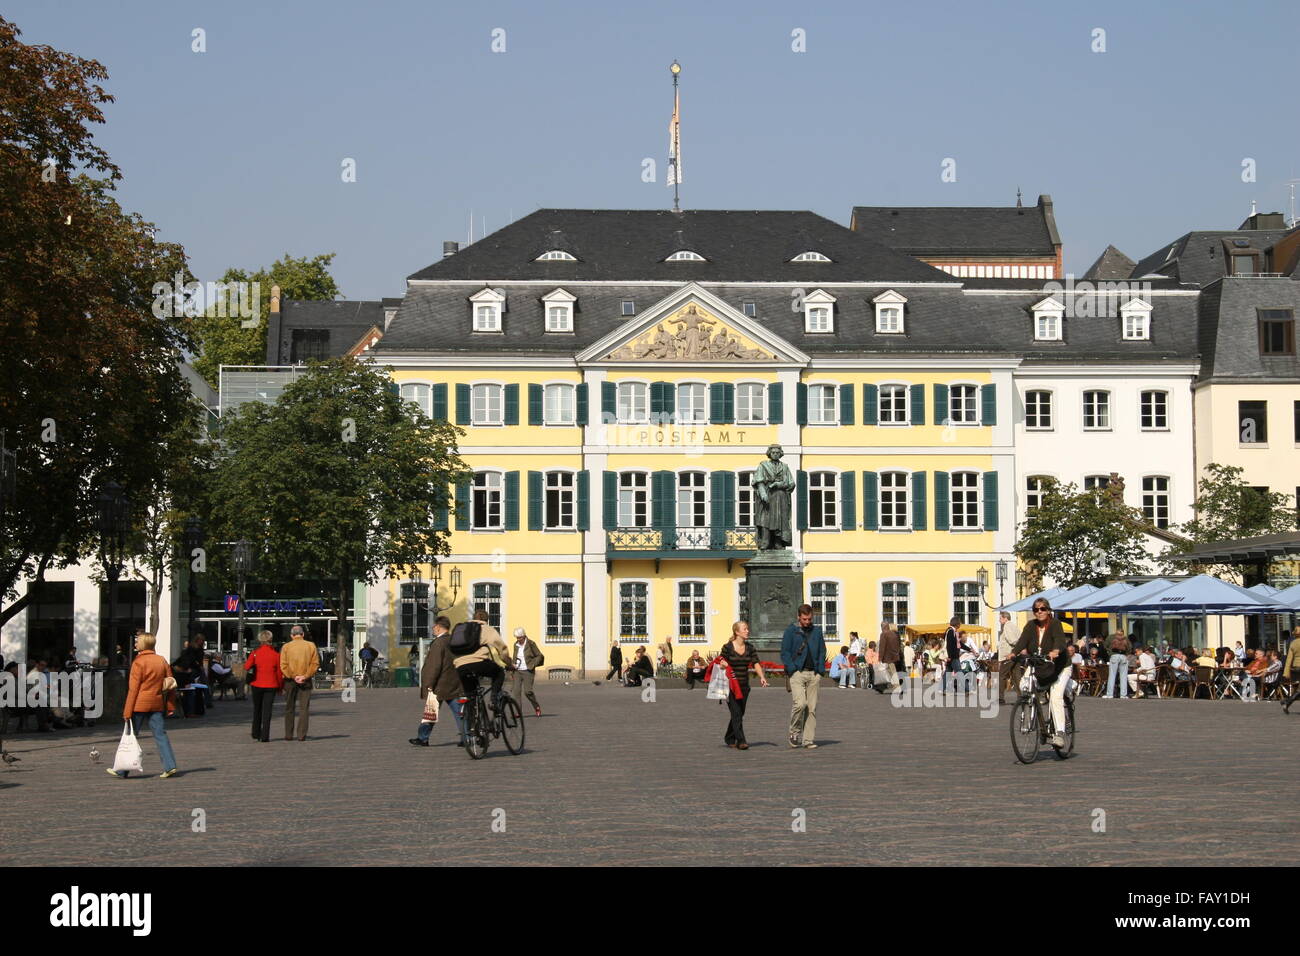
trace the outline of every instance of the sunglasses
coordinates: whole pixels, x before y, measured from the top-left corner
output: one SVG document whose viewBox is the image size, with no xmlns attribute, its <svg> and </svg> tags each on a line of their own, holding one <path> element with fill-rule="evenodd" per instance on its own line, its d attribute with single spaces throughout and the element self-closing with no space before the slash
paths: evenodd
<svg viewBox="0 0 1300 956">
<path fill-rule="evenodd" d="M 1047 612 L 1051 609 L 1044 607 L 1036 607 L 1032 609 L 1034 613 Z"/>
</svg>

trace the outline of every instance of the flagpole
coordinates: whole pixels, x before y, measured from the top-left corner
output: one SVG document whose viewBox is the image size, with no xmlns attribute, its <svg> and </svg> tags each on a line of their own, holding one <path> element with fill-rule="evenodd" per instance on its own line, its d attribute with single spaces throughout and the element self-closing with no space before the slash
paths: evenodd
<svg viewBox="0 0 1300 956">
<path fill-rule="evenodd" d="M 673 80 L 674 98 L 674 128 L 672 141 L 673 153 L 670 159 L 673 169 L 674 201 L 673 213 L 680 213 L 679 189 L 681 176 L 679 163 L 680 149 L 679 91 L 678 84 L 681 66 L 675 59 L 670 67 Z"/>
</svg>

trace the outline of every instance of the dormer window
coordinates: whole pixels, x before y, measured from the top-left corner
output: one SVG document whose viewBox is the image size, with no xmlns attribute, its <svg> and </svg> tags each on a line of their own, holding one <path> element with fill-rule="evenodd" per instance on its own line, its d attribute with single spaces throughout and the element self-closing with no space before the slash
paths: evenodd
<svg viewBox="0 0 1300 956">
<path fill-rule="evenodd" d="M 888 290 L 872 300 L 875 307 L 876 321 L 876 332 L 887 334 L 900 334 L 904 332 L 904 306 L 907 300 L 904 296 L 892 290 Z"/>
<path fill-rule="evenodd" d="M 819 289 L 804 297 L 805 327 L 805 333 L 830 333 L 834 331 L 833 306 L 836 298 Z"/>
<path fill-rule="evenodd" d="M 1150 316 L 1152 307 L 1150 303 L 1140 300 L 1132 300 L 1123 304 L 1120 308 L 1122 327 L 1122 336 L 1125 341 L 1145 341 L 1150 339 Z"/>
<path fill-rule="evenodd" d="M 665 261 L 697 261 L 701 262 L 706 261 L 704 257 L 692 251 L 686 250 L 680 250 L 670 255 Z"/>
<path fill-rule="evenodd" d="M 537 257 L 536 261 L 577 261 L 575 257 L 569 253 L 559 249 L 548 251 Z"/>
<path fill-rule="evenodd" d="M 833 261 L 821 253 L 814 251 L 809 251 L 800 254 L 794 257 L 790 262 L 830 262 Z"/>
<path fill-rule="evenodd" d="M 544 325 L 547 333 L 571 333 L 574 329 L 573 319 L 574 305 L 576 297 L 563 289 L 557 289 L 542 297 L 546 320 Z"/>
<path fill-rule="evenodd" d="M 473 332 L 502 332 L 502 315 L 505 303 L 505 295 L 493 289 L 484 289 L 470 297 L 473 311 Z"/>
<path fill-rule="evenodd" d="M 1033 315 L 1034 337 L 1035 341 L 1060 341 L 1063 337 L 1063 322 L 1064 308 L 1060 302 L 1053 298 L 1048 298 L 1033 306 Z"/>
</svg>

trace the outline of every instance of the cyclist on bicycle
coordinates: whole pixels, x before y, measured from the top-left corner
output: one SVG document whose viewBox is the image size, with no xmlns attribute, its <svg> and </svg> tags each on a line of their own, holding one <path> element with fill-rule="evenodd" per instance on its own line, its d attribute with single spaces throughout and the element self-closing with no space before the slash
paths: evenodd
<svg viewBox="0 0 1300 956">
<path fill-rule="evenodd" d="M 1040 687 L 1050 687 L 1050 704 L 1053 726 L 1056 732 L 1052 739 L 1053 746 L 1064 747 L 1067 743 L 1060 731 L 1066 726 L 1065 707 L 1065 696 L 1072 674 L 1070 658 L 1066 652 L 1069 642 L 1060 624 L 1052 614 L 1049 602 L 1040 598 L 1032 604 L 1032 621 L 1027 623 L 1012 651 L 1013 656 L 1031 653 L 1048 659 L 1034 671 Z"/>
<path fill-rule="evenodd" d="M 472 653 L 456 657 L 453 662 L 460 677 L 465 694 L 472 704 L 476 694 L 480 677 L 491 677 L 491 702 L 493 710 L 497 709 L 502 690 L 506 669 L 513 669 L 510 652 L 498 631 L 489 624 L 486 611 L 481 609 L 475 612 L 474 620 L 480 622 L 480 647 Z"/>
</svg>

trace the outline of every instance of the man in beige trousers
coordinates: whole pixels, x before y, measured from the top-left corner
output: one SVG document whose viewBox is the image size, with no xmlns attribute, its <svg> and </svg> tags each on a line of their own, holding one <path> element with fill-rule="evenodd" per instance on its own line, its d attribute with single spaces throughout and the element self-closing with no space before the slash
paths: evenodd
<svg viewBox="0 0 1300 956">
<path fill-rule="evenodd" d="M 305 741 L 307 737 L 312 679 L 319 668 L 319 655 L 315 643 L 305 639 L 305 629 L 300 625 L 294 625 L 291 630 L 291 640 L 281 649 L 280 656 L 281 669 L 285 679 L 285 740 Z M 295 713 L 298 717 L 295 737 Z"/>
</svg>

